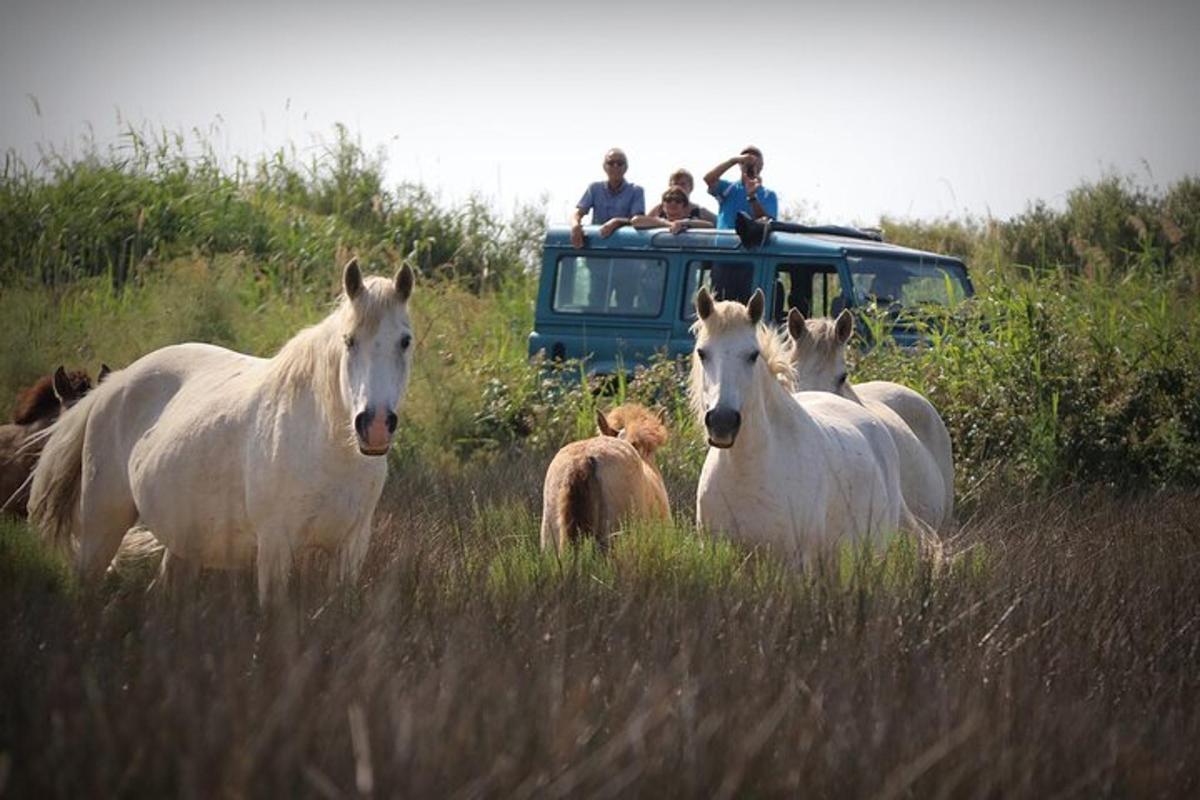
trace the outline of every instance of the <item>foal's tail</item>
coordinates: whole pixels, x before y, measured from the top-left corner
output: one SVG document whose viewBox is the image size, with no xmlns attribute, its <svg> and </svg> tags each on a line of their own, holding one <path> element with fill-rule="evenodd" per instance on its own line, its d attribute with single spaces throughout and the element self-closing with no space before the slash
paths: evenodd
<svg viewBox="0 0 1200 800">
<path fill-rule="evenodd" d="M 597 460 L 591 456 L 580 456 L 570 464 L 564 483 L 565 487 L 559 499 L 559 516 L 560 548 L 568 541 L 575 541 L 584 536 L 593 536 L 601 546 L 606 545 L 601 487 L 597 471 Z"/>
<path fill-rule="evenodd" d="M 43 539 L 58 548 L 68 551 L 78 529 L 80 513 L 80 491 L 82 480 L 82 458 L 85 435 L 96 393 L 90 393 L 61 416 L 47 431 L 48 436 L 33 473 L 29 502 L 29 518 L 40 531 Z"/>
</svg>

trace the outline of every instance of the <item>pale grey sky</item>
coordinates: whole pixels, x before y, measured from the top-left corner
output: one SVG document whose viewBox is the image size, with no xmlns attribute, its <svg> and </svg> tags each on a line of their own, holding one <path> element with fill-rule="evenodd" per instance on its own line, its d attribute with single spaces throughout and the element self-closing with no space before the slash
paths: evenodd
<svg viewBox="0 0 1200 800">
<path fill-rule="evenodd" d="M 603 150 L 621 145 L 631 157 L 630 178 L 656 195 L 675 166 L 687 166 L 697 176 L 751 142 L 766 152 L 764 179 L 788 208 L 800 204 L 825 223 L 873 222 L 882 214 L 922 218 L 969 213 L 1007 217 L 1038 197 L 1060 206 L 1068 190 L 1113 170 L 1161 187 L 1200 168 L 1200 1 L 1004 2 L 627 3 L 527 2 L 483 6 L 456 0 L 435 3 L 179 2 L 172 0 L 0 0 L 0 146 L 33 158 L 37 145 L 76 143 L 90 124 L 101 143 L 114 139 L 118 119 L 181 130 L 210 129 L 219 153 L 255 156 L 291 141 L 304 154 L 343 121 L 368 149 L 384 148 L 391 181 L 420 180 L 450 203 L 477 191 L 504 210 L 547 193 L 550 219 L 563 221 L 588 182 L 600 179 Z"/>
</svg>

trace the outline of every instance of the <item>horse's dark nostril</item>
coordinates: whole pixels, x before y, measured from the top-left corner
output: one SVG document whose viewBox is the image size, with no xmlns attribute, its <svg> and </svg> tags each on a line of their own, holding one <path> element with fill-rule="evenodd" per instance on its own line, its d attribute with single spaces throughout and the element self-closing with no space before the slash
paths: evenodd
<svg viewBox="0 0 1200 800">
<path fill-rule="evenodd" d="M 705 413 L 705 426 L 713 432 L 726 433 L 736 432 L 740 426 L 740 413 L 735 410 L 724 408 L 716 408 Z"/>
<path fill-rule="evenodd" d="M 386 423 L 389 434 L 393 434 L 397 426 L 398 419 L 396 413 L 389 411 L 386 417 Z"/>
<path fill-rule="evenodd" d="M 365 410 L 356 415 L 354 421 L 354 426 L 357 433 L 360 438 L 365 439 L 367 426 L 370 418 Z"/>
</svg>

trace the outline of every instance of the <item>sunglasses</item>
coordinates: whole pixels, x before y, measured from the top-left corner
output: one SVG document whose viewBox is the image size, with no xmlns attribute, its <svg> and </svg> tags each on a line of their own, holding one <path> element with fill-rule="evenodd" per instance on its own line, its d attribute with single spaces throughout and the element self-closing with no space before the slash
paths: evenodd
<svg viewBox="0 0 1200 800">
<path fill-rule="evenodd" d="M 686 202 L 685 200 L 677 198 L 665 198 L 662 202 L 665 204 L 682 204 Z"/>
<path fill-rule="evenodd" d="M 626 161 L 622 160 L 614 160 L 610 159 L 605 161 L 606 166 L 626 166 Z"/>
</svg>

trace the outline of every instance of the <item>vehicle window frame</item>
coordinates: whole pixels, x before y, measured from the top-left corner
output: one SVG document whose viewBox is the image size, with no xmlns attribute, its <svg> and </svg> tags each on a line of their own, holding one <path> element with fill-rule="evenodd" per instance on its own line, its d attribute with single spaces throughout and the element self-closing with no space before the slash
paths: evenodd
<svg viewBox="0 0 1200 800">
<path fill-rule="evenodd" d="M 847 295 L 842 274 L 837 264 L 829 261 L 800 261 L 779 259 L 771 263 L 769 276 L 771 283 L 772 295 L 770 299 L 773 320 L 777 300 L 774 295 L 778 287 L 779 275 L 786 270 L 794 270 L 808 275 L 810 280 L 818 275 L 826 276 L 823 288 L 823 295 L 830 308 L 822 309 L 822 313 L 815 313 L 811 307 L 812 296 L 810 284 L 810 313 L 802 311 L 806 317 L 823 317 L 832 315 L 832 297 L 843 297 L 843 308 L 848 307 L 853 301 L 853 295 Z M 782 318 L 773 321 L 779 323 L 785 322 L 790 309 L 785 300 L 782 311 Z M 837 293 L 831 297 L 828 276 L 832 276 L 836 279 Z"/>
<path fill-rule="evenodd" d="M 696 318 L 694 298 L 701 284 L 699 277 L 700 272 L 703 268 L 695 268 L 696 264 L 709 263 L 708 270 L 711 275 L 712 266 L 719 262 L 727 265 L 748 267 L 751 273 L 751 295 L 754 288 L 758 288 L 757 281 L 758 263 L 752 258 L 730 258 L 722 254 L 690 254 L 684 264 L 683 287 L 683 296 L 680 308 L 680 319 L 685 322 L 693 322 Z M 693 275 L 697 276 L 697 280 L 692 282 Z"/>
</svg>

